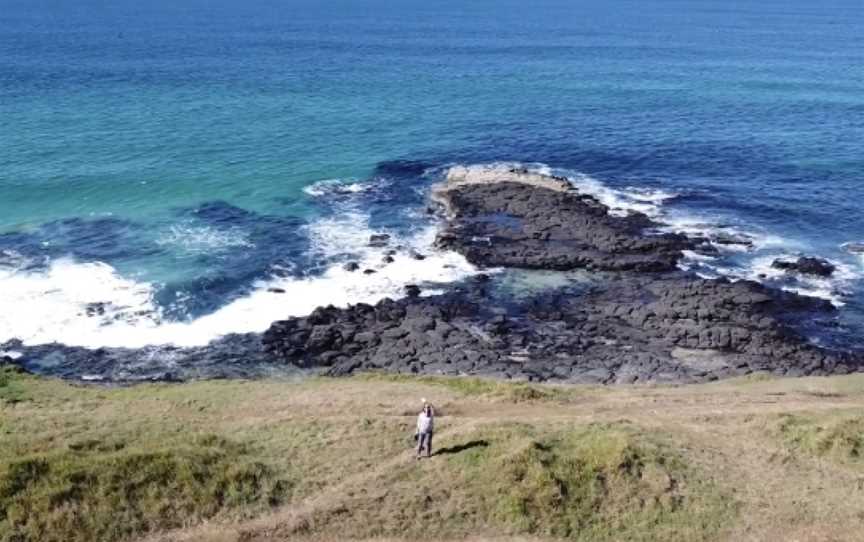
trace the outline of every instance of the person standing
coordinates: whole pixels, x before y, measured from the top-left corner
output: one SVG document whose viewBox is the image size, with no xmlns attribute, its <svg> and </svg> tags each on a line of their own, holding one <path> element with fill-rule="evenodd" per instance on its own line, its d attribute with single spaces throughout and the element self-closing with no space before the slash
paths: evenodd
<svg viewBox="0 0 864 542">
<path fill-rule="evenodd" d="M 430 404 L 425 403 L 422 410 L 418 416 L 417 423 L 417 459 L 419 460 L 425 447 L 427 458 L 431 457 L 432 451 L 432 440 L 434 428 L 434 410 Z"/>
</svg>

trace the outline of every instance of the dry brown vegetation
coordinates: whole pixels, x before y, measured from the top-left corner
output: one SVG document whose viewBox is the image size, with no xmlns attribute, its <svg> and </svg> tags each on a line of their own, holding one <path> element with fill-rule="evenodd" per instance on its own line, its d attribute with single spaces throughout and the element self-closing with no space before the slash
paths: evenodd
<svg viewBox="0 0 864 542">
<path fill-rule="evenodd" d="M 811 540 L 820 541 L 861 540 L 864 529 L 864 376 L 788 379 L 751 378 L 705 385 L 674 387 L 602 387 L 526 385 L 457 378 L 371 376 L 346 379 L 220 381 L 118 388 L 82 387 L 5 372 L 0 383 L 0 541 L 145 539 L 149 541 L 363 540 Z M 411 450 L 411 432 L 421 396 L 438 405 L 437 455 L 417 463 Z"/>
</svg>

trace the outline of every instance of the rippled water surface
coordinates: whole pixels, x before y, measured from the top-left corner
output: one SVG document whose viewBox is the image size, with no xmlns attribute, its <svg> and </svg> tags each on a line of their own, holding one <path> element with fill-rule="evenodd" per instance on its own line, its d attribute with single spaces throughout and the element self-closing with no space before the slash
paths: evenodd
<svg viewBox="0 0 864 542">
<path fill-rule="evenodd" d="M 723 1 L 445 1 L 135 2 L 53 2 L 0 0 L 0 307 L 0 342 L 15 336 L 33 344 L 54 340 L 83 345 L 200 344 L 226 332 L 263 330 L 272 319 L 309 312 L 316 304 L 368 301 L 400 293 L 404 283 L 446 284 L 475 272 L 459 255 L 431 251 L 435 223 L 425 214 L 424 192 L 447 165 L 515 161 L 564 174 L 614 207 L 648 212 L 675 229 L 748 238 L 750 245 L 728 245 L 721 259 L 691 258 L 683 265 L 703 274 L 752 278 L 834 300 L 850 323 L 864 315 L 861 281 L 864 257 L 840 246 L 864 239 L 864 5 L 859 0 L 830 2 L 774 1 L 733 4 Z M 840 266 L 833 280 L 796 280 L 771 271 L 773 258 L 802 253 L 830 258 Z M 402 247 L 393 265 L 382 264 L 385 249 L 365 247 L 370 234 L 387 232 Z M 342 269 L 348 259 L 379 272 L 366 275 Z"/>
</svg>

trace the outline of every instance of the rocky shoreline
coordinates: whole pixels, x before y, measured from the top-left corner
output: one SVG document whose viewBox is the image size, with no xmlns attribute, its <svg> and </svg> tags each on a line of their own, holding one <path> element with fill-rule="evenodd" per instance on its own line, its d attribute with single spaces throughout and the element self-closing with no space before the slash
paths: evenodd
<svg viewBox="0 0 864 542">
<path fill-rule="evenodd" d="M 653 233 L 660 226 L 644 215 L 613 216 L 601 202 L 572 188 L 565 180 L 521 170 L 479 172 L 456 168 L 432 191 L 434 201 L 440 204 L 447 219 L 436 244 L 461 253 L 477 266 L 566 270 L 579 269 L 608 272 L 603 280 L 583 292 L 551 291 L 517 303 L 490 295 L 487 276 L 446 295 L 383 301 L 374 306 L 360 304 L 346 309 L 322 308 L 307 317 L 276 322 L 263 336 L 264 347 L 274 356 L 294 365 L 325 368 L 328 375 L 343 375 L 365 370 L 444 374 L 474 374 L 506 378 L 601 383 L 664 382 L 694 382 L 764 371 L 779 375 L 844 374 L 862 368 L 861 356 L 816 348 L 791 325 L 802 314 L 829 313 L 835 309 L 829 302 L 768 288 L 751 281 L 706 280 L 676 270 L 684 249 L 709 253 L 715 250 L 707 239 Z"/>
<path fill-rule="evenodd" d="M 443 219 L 436 246 L 461 253 L 479 268 L 543 270 L 560 274 L 582 269 L 595 277 L 586 283 L 543 290 L 515 298 L 500 286 L 499 273 L 482 274 L 441 294 L 424 296 L 420 286 L 408 286 L 405 298 L 343 308 L 321 307 L 308 316 L 275 322 L 264 334 L 230 335 L 201 348 L 152 347 L 138 350 L 110 348 L 91 350 L 54 345 L 26 347 L 15 341 L 0 346 L 0 351 L 16 351 L 15 364 L 45 368 L 47 358 L 51 374 L 73 378 L 87 376 L 112 381 L 264 376 L 280 370 L 307 369 L 337 376 L 370 370 L 425 374 L 480 375 L 511 379 L 616 384 L 640 382 L 697 382 L 758 372 L 789 376 L 843 374 L 864 369 L 862 353 L 833 351 L 811 343 L 795 324 L 819 314 L 829 318 L 834 308 L 829 302 L 769 288 L 753 281 L 706 280 L 677 269 L 684 250 L 713 255 L 717 250 L 709 239 L 659 232 L 662 225 L 637 212 L 618 217 L 594 197 L 574 189 L 566 179 L 521 170 L 453 168 L 431 192 L 432 211 Z M 814 260 L 802 259 L 795 269 L 828 272 Z M 388 239 L 379 236 L 369 242 L 386 243 Z"/>
</svg>

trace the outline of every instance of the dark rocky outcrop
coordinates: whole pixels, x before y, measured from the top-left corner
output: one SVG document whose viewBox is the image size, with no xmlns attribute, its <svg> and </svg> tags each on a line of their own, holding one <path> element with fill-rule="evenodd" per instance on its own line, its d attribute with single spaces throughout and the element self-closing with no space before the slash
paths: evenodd
<svg viewBox="0 0 864 542">
<path fill-rule="evenodd" d="M 444 207 L 450 219 L 438 236 L 437 246 L 463 253 L 468 260 L 477 265 L 566 270 L 581 268 L 592 270 L 654 272 L 674 270 L 682 255 L 682 250 L 695 248 L 699 243 L 682 235 L 650 233 L 659 225 L 643 214 L 633 213 L 623 217 L 610 214 L 609 209 L 595 198 L 555 182 L 554 176 L 540 183 L 535 175 L 507 177 L 501 183 L 483 176 L 479 178 L 449 176 L 447 181 L 433 190 L 433 199 Z"/>
<path fill-rule="evenodd" d="M 813 257 L 799 257 L 796 261 L 791 261 L 776 259 L 772 264 L 772 268 L 780 269 L 789 272 L 795 272 L 806 275 L 810 275 L 824 277 L 830 277 L 837 267 L 825 259 Z"/>
<path fill-rule="evenodd" d="M 832 310 L 827 302 L 775 291 L 753 282 L 732 283 L 724 280 L 697 280 L 681 275 L 662 278 L 627 277 L 616 280 L 583 296 L 542 295 L 515 307 L 506 307 L 475 286 L 441 296 L 383 301 L 375 305 L 359 304 L 346 309 L 318 308 L 311 316 L 277 322 L 264 334 L 263 345 L 273 356 L 300 367 L 324 367 L 330 375 L 344 375 L 359 370 L 384 370 L 409 373 L 470 374 L 532 380 L 561 380 L 604 383 L 702 381 L 763 370 L 780 375 L 825 374 L 856 370 L 857 362 L 845 354 L 823 351 L 802 340 L 787 324 L 790 315 L 804 311 Z"/>
</svg>

